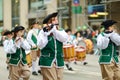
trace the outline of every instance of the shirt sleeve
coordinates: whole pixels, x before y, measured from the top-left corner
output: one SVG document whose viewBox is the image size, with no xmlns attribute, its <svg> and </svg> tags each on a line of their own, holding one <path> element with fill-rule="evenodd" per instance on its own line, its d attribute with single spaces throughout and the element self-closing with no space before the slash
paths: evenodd
<svg viewBox="0 0 120 80">
<path fill-rule="evenodd" d="M 6 40 L 3 42 L 3 46 L 6 53 L 12 54 L 16 53 L 16 50 L 17 48 L 13 42 L 12 38 L 11 40 Z"/>
<path fill-rule="evenodd" d="M 26 50 L 30 50 L 31 48 L 31 47 L 27 41 L 28 40 L 24 40 L 21 45 L 22 48 Z"/>
<path fill-rule="evenodd" d="M 52 30 L 51 31 L 57 40 L 61 42 L 66 42 L 68 38 L 68 34 L 63 30 L 57 30 L 55 25 L 54 25 Z"/>
<path fill-rule="evenodd" d="M 113 42 L 118 46 L 120 45 L 120 35 L 114 32 L 110 37 L 110 38 L 112 41 Z"/>
<path fill-rule="evenodd" d="M 32 38 L 32 30 L 30 30 L 27 35 L 27 38 L 26 38 L 28 42 L 31 46 L 36 46 L 36 44 L 32 41 L 31 36 Z"/>
<path fill-rule="evenodd" d="M 108 47 L 109 41 L 110 41 L 108 37 L 102 36 L 104 35 L 99 34 L 97 38 L 97 47 L 100 49 L 104 49 Z"/>
<path fill-rule="evenodd" d="M 42 29 L 38 35 L 37 42 L 37 46 L 41 49 L 45 47 L 47 45 L 48 41 L 47 32 L 44 32 Z"/>
<path fill-rule="evenodd" d="M 53 33 L 55 37 L 58 41 L 63 42 L 67 41 L 68 37 L 67 33 L 63 30 L 61 31 L 57 30 Z"/>
</svg>

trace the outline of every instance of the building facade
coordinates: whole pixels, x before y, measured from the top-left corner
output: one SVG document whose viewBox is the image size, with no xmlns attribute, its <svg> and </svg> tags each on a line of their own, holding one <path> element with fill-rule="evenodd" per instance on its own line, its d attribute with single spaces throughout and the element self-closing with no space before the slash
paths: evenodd
<svg viewBox="0 0 120 80">
<path fill-rule="evenodd" d="M 101 27 L 100 25 L 102 21 L 103 21 L 107 19 L 112 19 L 117 21 L 119 23 L 116 25 L 120 26 L 120 22 L 119 24 L 120 20 L 120 17 L 119 19 L 120 15 L 119 16 L 120 12 L 120 6 L 119 8 L 120 4 L 120 0 L 87 0 L 87 8 L 88 14 L 87 12 L 88 18 L 88 22 L 90 26 L 92 26 L 97 25 L 94 27 L 98 26 L 98 28 L 97 29 Z M 91 17 L 88 15 L 93 14 L 95 15 Z M 103 14 L 97 14 L 97 12 L 101 12 Z M 107 12 L 107 16 L 106 14 Z"/>
<path fill-rule="evenodd" d="M 52 12 L 56 12 L 57 10 L 57 1 L 55 0 L 46 1 L 46 2 L 45 4 L 43 0 L 0 0 L 1 2 L 0 6 L 3 6 L 1 7 L 2 9 L 1 8 L 2 15 L 1 13 L 2 18 L 0 20 L 0 26 L 4 28 L 2 29 L 6 29 L 10 30 L 14 27 L 18 25 L 21 25 L 25 27 L 26 28 L 28 28 L 29 27 L 31 22 L 35 19 L 41 19 L 47 15 L 48 14 Z M 54 5 L 51 4 L 54 2 Z"/>
<path fill-rule="evenodd" d="M 79 28 L 83 28 L 83 26 L 89 26 L 87 27 L 94 25 L 100 25 L 101 22 L 106 19 L 114 19 L 118 21 L 119 23 L 120 19 L 119 16 L 120 10 L 119 12 L 120 1 L 118 0 L 84 0 L 0 0 L 0 32 L 2 28 L 3 29 L 7 29 L 10 30 L 14 27 L 18 25 L 22 25 L 23 26 L 27 29 L 31 24 L 32 21 L 36 19 L 38 19 L 42 24 L 42 21 L 46 15 L 50 14 L 50 13 L 58 11 L 59 13 L 59 22 L 60 26 L 64 28 L 65 29 L 70 28 L 73 30 L 77 30 L 78 26 Z M 90 14 L 88 13 L 92 10 L 94 11 L 91 7 L 92 5 L 95 9 L 97 8 L 93 6 L 98 6 L 100 5 L 104 5 L 104 11 L 109 13 L 107 14 L 109 15 L 97 17 L 89 17 Z M 75 2 L 77 1 L 77 3 Z"/>
<path fill-rule="evenodd" d="M 59 16 L 60 26 L 61 26 L 66 29 L 67 28 L 75 29 L 78 26 L 80 26 L 84 24 L 85 22 L 84 14 L 85 0 L 81 0 L 79 4 L 80 4 L 81 7 L 82 5 L 82 13 L 78 14 L 74 14 L 72 11 L 73 4 L 73 0 L 0 0 L 2 2 L 0 2 L 1 4 L 0 5 L 2 9 L 1 8 L 2 15 L 1 13 L 2 19 L 0 21 L 0 26 L 4 28 L 4 29 L 8 29 L 10 30 L 14 27 L 18 25 L 21 25 L 27 28 L 29 27 L 31 22 L 35 19 L 39 19 L 41 23 L 42 21 L 47 14 L 58 11 L 59 12 Z"/>
</svg>

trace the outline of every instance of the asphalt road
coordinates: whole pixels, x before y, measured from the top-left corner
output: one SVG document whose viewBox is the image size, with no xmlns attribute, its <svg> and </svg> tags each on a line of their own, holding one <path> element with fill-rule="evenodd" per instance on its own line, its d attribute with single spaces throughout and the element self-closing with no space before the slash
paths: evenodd
<svg viewBox="0 0 120 80">
<path fill-rule="evenodd" d="M 73 63 L 71 64 L 74 70 L 75 71 L 68 71 L 65 66 L 64 71 L 64 79 L 62 80 L 102 80 L 101 77 L 100 66 L 99 68 L 98 60 L 99 56 L 97 55 L 87 55 L 86 61 L 89 63 L 87 65 L 83 65 L 81 62 L 77 62 L 77 65 Z M 1 62 L 0 67 L 0 78 L 1 78 L 0 80 L 8 80 L 8 70 L 6 69 L 6 65 L 7 67 L 5 60 L 6 62 L 6 54 L 4 52 L 3 47 L 0 47 L 0 64 Z M 31 74 L 30 80 L 42 80 L 42 76 L 39 74 L 38 76 L 34 76 Z M 20 80 L 22 80 L 21 78 Z"/>
</svg>

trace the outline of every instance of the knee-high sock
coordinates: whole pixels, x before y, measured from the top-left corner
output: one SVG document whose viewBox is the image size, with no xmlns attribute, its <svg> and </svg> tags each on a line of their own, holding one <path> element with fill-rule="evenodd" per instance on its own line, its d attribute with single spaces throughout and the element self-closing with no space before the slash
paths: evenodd
<svg viewBox="0 0 120 80">
<path fill-rule="evenodd" d="M 36 61 L 32 61 L 32 72 L 35 71 L 37 72 L 38 66 L 37 59 Z"/>
</svg>

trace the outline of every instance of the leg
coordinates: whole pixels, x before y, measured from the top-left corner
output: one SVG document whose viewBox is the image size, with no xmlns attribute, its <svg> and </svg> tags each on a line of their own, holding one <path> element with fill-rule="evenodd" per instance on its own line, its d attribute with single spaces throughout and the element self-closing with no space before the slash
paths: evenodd
<svg viewBox="0 0 120 80">
<path fill-rule="evenodd" d="M 82 61 L 83 65 L 87 65 L 89 63 L 85 60 Z"/>
<path fill-rule="evenodd" d="M 38 57 L 38 59 L 40 58 L 40 49 L 38 49 L 38 51 L 37 51 L 37 57 Z M 40 67 L 38 67 L 38 73 L 40 73 L 41 74 L 41 68 Z M 39 61 L 39 60 L 38 61 Z"/>
<path fill-rule="evenodd" d="M 67 69 L 71 71 L 74 71 L 71 65 L 71 62 L 68 62 L 66 65 Z"/>
<path fill-rule="evenodd" d="M 57 75 L 56 71 L 56 67 L 53 66 L 52 68 L 41 68 L 42 76 L 43 76 L 43 80 L 57 80 L 57 76 L 56 73 Z"/>
<path fill-rule="evenodd" d="M 41 69 L 37 71 L 39 72 L 38 73 L 42 74 L 41 73 Z"/>
<path fill-rule="evenodd" d="M 9 67 L 9 74 L 8 79 L 11 79 L 10 76 L 11 78 L 11 74 L 12 70 L 11 72 L 12 68 L 10 64 Z"/>
<path fill-rule="evenodd" d="M 22 72 L 21 76 L 23 79 L 24 80 L 29 80 L 30 76 L 30 74 L 31 74 L 29 69 L 27 65 L 23 65 L 22 68 Z"/>
<path fill-rule="evenodd" d="M 71 66 L 71 62 L 67 61 L 69 62 L 65 63 L 66 66 L 68 70 L 73 71 L 72 67 Z"/>
<path fill-rule="evenodd" d="M 63 70 L 65 69 L 61 68 L 57 68 L 56 72 L 57 70 L 56 74 L 57 72 L 57 80 L 63 80 Z"/>
<path fill-rule="evenodd" d="M 113 65 L 112 63 L 110 64 L 102 64 L 100 65 L 102 74 L 102 79 L 105 80 L 115 80 L 113 79 L 114 73 L 112 69 Z"/>
<path fill-rule="evenodd" d="M 115 64 L 114 68 L 113 66 L 114 72 L 114 77 L 115 79 L 113 80 L 120 80 L 120 65 Z"/>
<path fill-rule="evenodd" d="M 7 65 L 7 71 L 9 68 L 9 60 L 8 56 L 6 61 Z"/>
<path fill-rule="evenodd" d="M 77 64 L 77 61 L 74 61 L 74 64 Z"/>
<path fill-rule="evenodd" d="M 37 72 L 38 63 L 37 60 L 37 51 L 31 51 L 32 61 L 32 74 L 34 75 L 38 75 Z"/>
<path fill-rule="evenodd" d="M 9 73 L 10 79 L 11 80 L 19 80 L 20 76 L 20 66 L 18 65 L 19 66 L 10 65 Z"/>
</svg>

